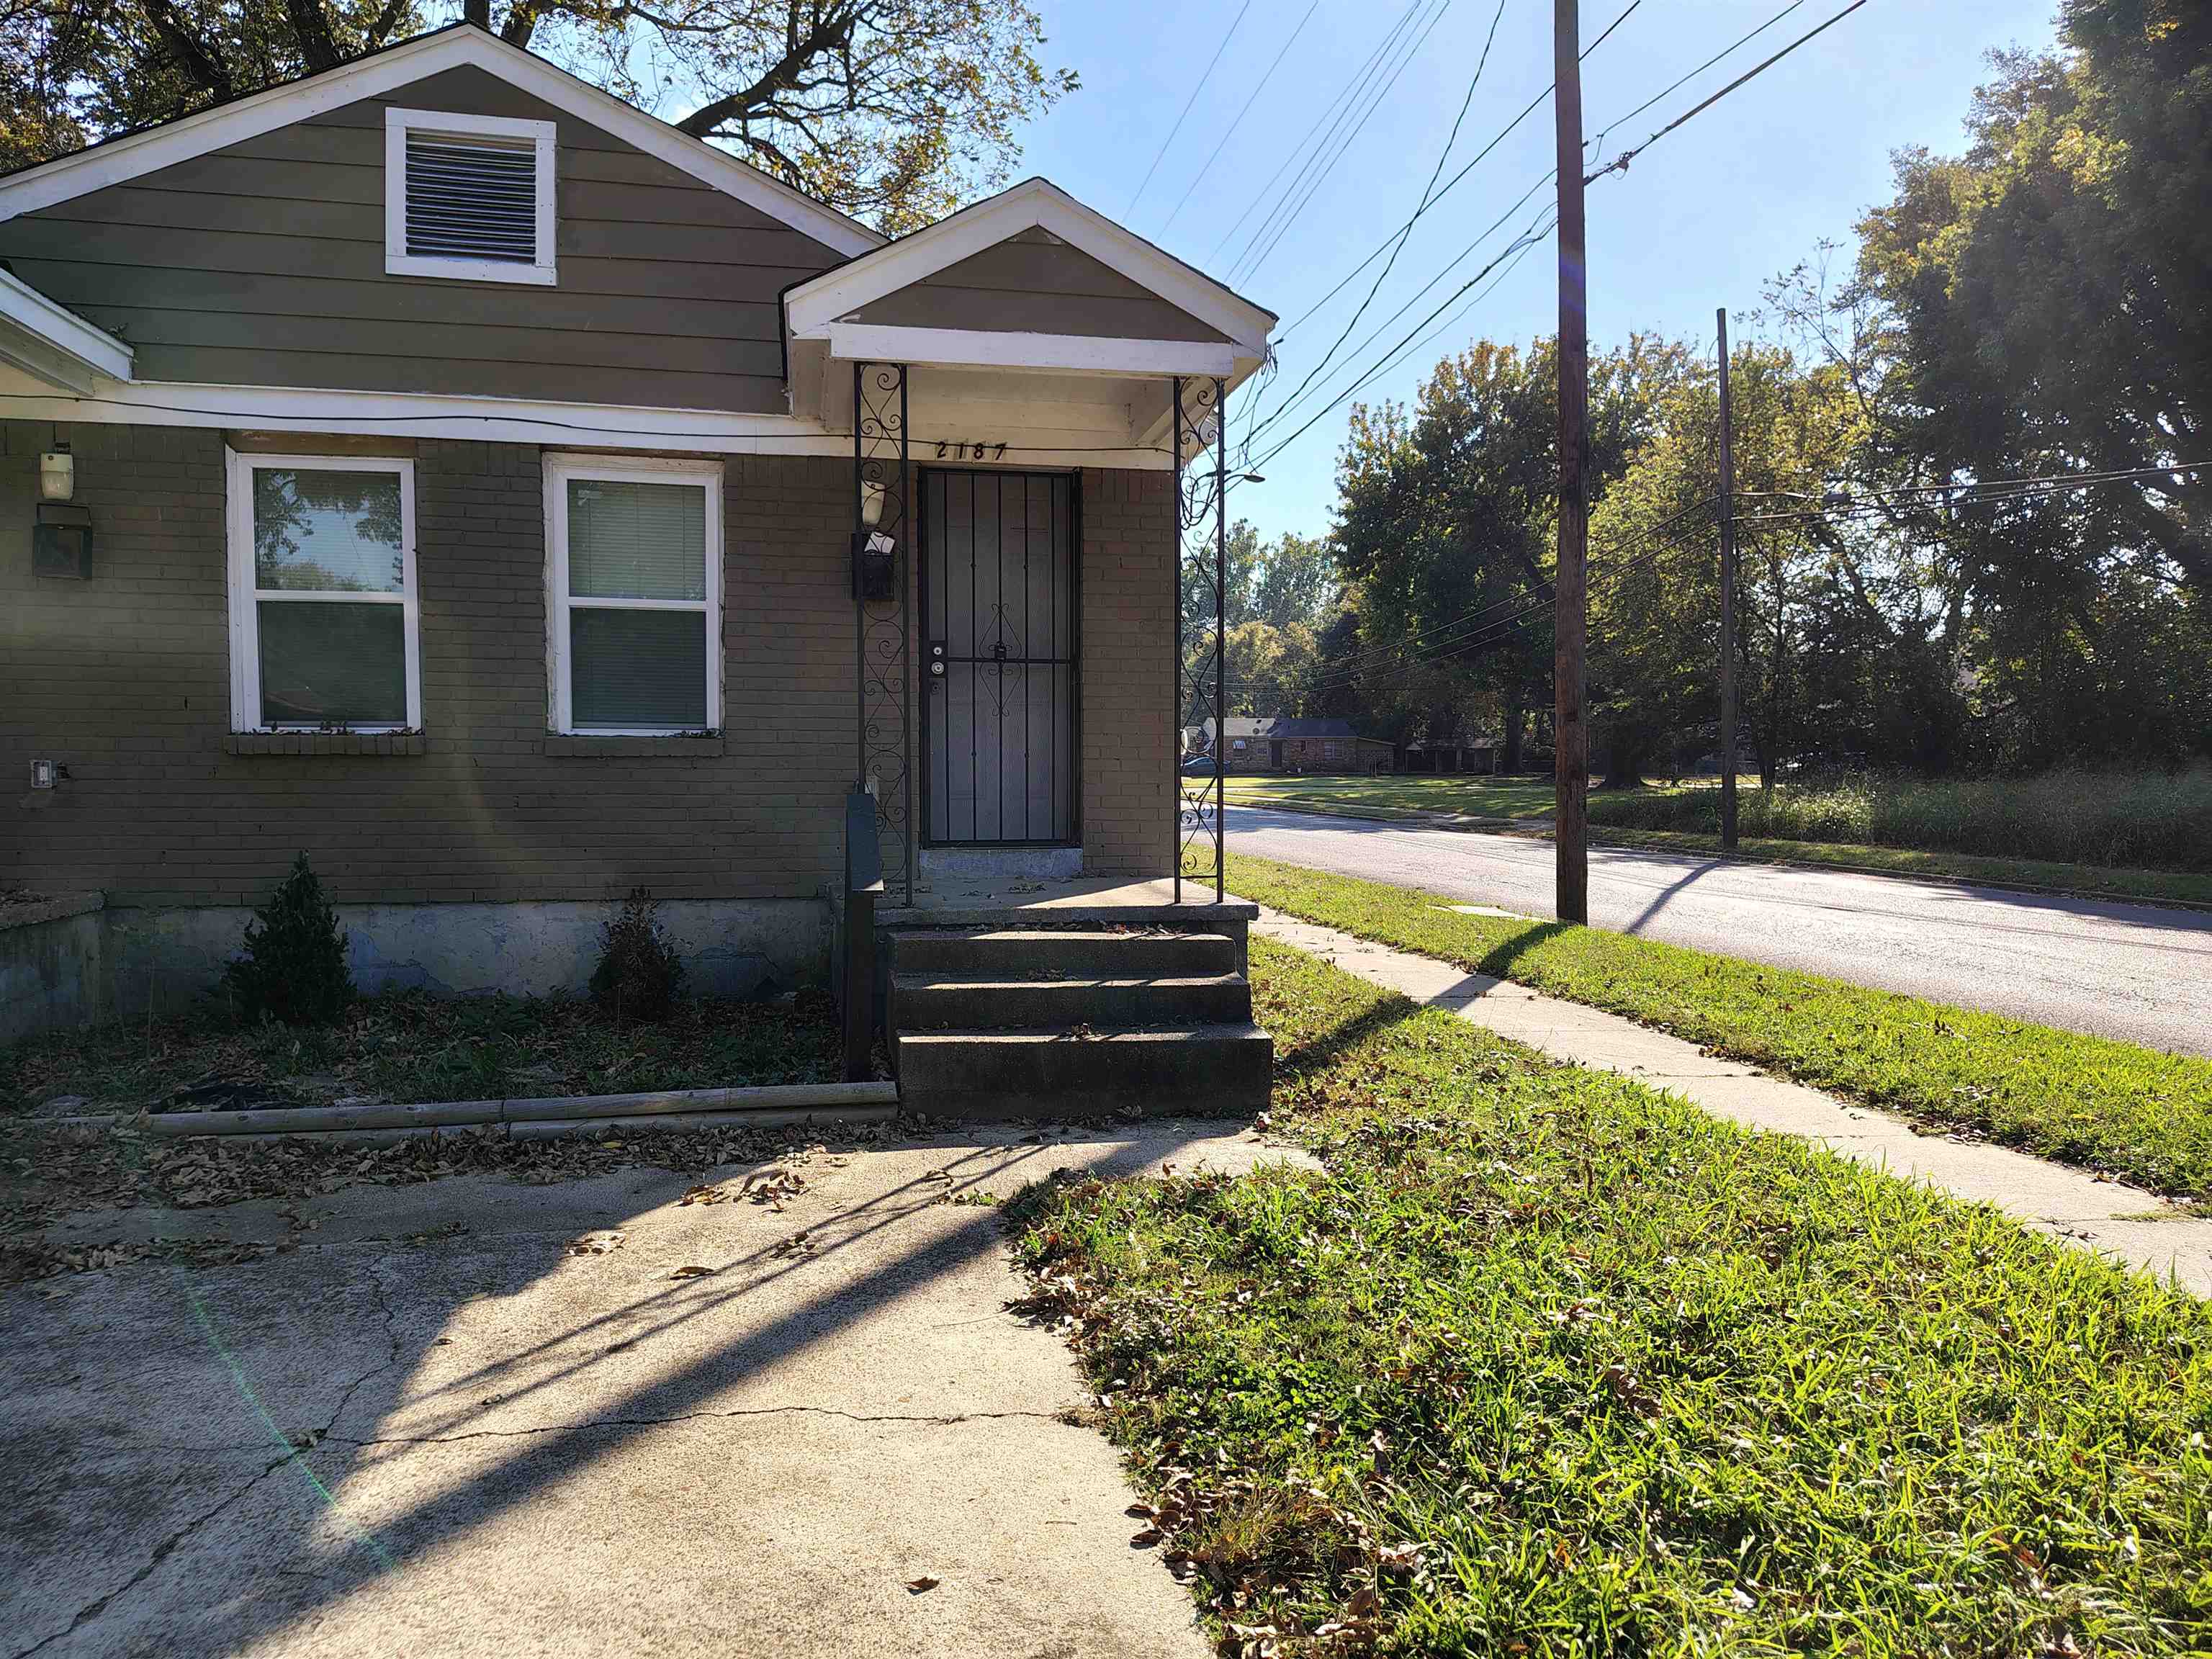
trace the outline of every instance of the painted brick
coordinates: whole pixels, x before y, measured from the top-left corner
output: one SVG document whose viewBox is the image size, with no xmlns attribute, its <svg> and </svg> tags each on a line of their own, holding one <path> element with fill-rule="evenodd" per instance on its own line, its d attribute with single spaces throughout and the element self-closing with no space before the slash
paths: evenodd
<svg viewBox="0 0 2212 1659">
<path fill-rule="evenodd" d="M 726 486 L 725 736 L 697 748 L 548 742 L 542 459 L 536 447 L 426 440 L 416 462 L 424 732 L 417 741 L 234 739 L 230 734 L 222 434 L 210 430 L 7 424 L 0 477 L 0 885 L 103 890 L 118 904 L 255 902 L 305 849 L 340 901 L 599 899 L 644 883 L 666 898 L 812 896 L 837 877 L 843 798 L 855 772 L 853 614 L 848 597 L 849 463 L 832 458 L 742 457 L 729 463 Z M 1173 496 L 1167 475 L 1083 473 L 1084 823 L 1086 867 L 1101 873 L 1162 874 L 1171 859 Z M 94 515 L 94 575 L 83 584 L 33 579 L 27 538 L 38 454 L 60 437 L 78 454 L 78 498 Z M 52 794 L 22 788 L 33 756 L 60 760 L 72 776 Z"/>
</svg>

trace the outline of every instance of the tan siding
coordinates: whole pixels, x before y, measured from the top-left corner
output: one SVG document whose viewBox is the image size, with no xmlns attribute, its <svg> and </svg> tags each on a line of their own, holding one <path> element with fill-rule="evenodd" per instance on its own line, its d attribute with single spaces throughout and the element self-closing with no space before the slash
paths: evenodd
<svg viewBox="0 0 2212 1659">
<path fill-rule="evenodd" d="M 0 885 L 105 890 L 119 904 L 256 902 L 304 849 L 342 902 L 599 900 L 644 883 L 665 897 L 810 897 L 836 875 L 843 798 L 854 771 L 853 626 L 848 577 L 851 465 L 840 459 L 741 458 L 726 466 L 726 737 L 641 756 L 633 745 L 564 743 L 547 737 L 542 453 L 533 447 L 425 441 L 416 447 L 424 736 L 419 756 L 230 754 L 222 436 L 212 431 L 9 423 L 0 471 L 0 765 L 20 781 L 33 756 L 59 759 L 72 775 L 55 793 L 0 796 Z M 1167 477 L 1089 471 L 1083 476 L 1085 864 L 1097 872 L 1158 874 L 1168 868 L 1171 503 Z M 94 575 L 83 584 L 31 578 L 25 527 L 38 453 L 61 439 L 74 446 L 80 499 L 94 518 Z"/>
<path fill-rule="evenodd" d="M 142 380 L 419 392 L 783 412 L 778 292 L 838 262 L 832 252 L 754 209 L 472 68 L 457 70 L 112 188 L 0 224 L 0 252 L 24 280 L 131 343 Z M 560 129 L 556 287 L 388 276 L 384 270 L 384 110 L 388 105 L 556 120 Z"/>
<path fill-rule="evenodd" d="M 1079 250 L 1032 231 L 971 256 L 924 280 L 859 309 L 854 316 L 868 324 L 1220 343 L 1229 337 Z"/>
</svg>

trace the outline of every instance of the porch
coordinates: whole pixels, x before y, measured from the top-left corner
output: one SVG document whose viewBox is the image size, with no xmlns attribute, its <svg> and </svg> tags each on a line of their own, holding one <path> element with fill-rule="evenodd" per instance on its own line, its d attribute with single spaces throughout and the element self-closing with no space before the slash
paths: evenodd
<svg viewBox="0 0 2212 1659">
<path fill-rule="evenodd" d="M 863 1074 L 879 1036 L 910 1110 L 974 1117 L 1256 1110 L 1267 1098 L 1273 1045 L 1253 1023 L 1244 950 L 1252 910 L 1224 895 L 1220 780 L 1182 777 L 1177 733 L 1223 706 L 1228 395 L 1264 361 L 1271 316 L 1037 180 L 793 289 L 786 302 L 794 410 L 852 434 L 854 755 L 840 928 L 850 1072 Z"/>
</svg>

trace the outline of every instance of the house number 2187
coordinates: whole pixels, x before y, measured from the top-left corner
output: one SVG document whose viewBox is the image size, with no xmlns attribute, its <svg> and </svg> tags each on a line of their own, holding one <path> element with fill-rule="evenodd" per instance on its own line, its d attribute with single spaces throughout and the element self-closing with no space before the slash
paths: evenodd
<svg viewBox="0 0 2212 1659">
<path fill-rule="evenodd" d="M 936 445 L 936 458 L 941 459 L 949 457 L 970 459 L 980 461 L 988 459 L 994 460 L 1002 459 L 1008 446 L 1003 441 L 994 446 L 986 442 L 939 440 Z"/>
</svg>

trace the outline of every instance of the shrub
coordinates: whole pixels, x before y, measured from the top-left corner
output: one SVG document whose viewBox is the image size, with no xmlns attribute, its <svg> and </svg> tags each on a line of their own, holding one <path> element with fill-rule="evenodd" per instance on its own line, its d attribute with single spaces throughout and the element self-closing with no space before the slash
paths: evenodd
<svg viewBox="0 0 2212 1659">
<path fill-rule="evenodd" d="M 649 890 L 642 886 L 633 889 L 618 915 L 604 925 L 602 956 L 590 980 L 590 992 L 596 1003 L 622 1018 L 646 1022 L 659 1021 L 670 1012 L 683 981 L 684 969 L 676 951 L 665 939 Z"/>
<path fill-rule="evenodd" d="M 347 942 L 335 913 L 303 851 L 269 900 L 246 927 L 243 955 L 228 965 L 225 980 L 236 997 L 241 1014 L 251 1023 L 270 1019 L 295 1026 L 334 1022 L 356 994 L 346 962 Z"/>
</svg>

